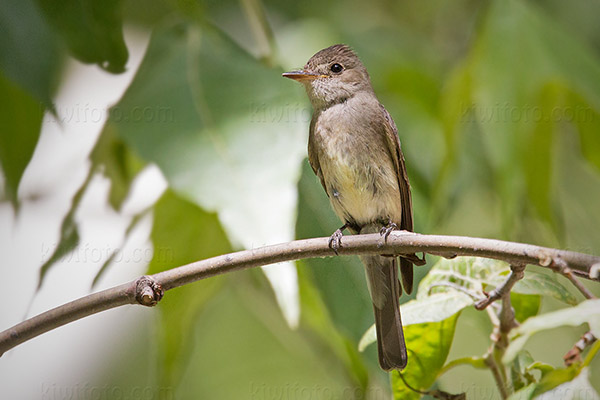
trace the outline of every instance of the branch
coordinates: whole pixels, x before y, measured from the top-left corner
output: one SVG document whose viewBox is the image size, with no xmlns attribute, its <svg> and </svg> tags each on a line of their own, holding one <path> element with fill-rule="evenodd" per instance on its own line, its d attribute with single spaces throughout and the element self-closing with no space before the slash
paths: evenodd
<svg viewBox="0 0 600 400">
<path fill-rule="evenodd" d="M 86 296 L 48 311 L 18 324 L 0 333 L 0 355 L 16 346 L 41 334 L 68 323 L 93 314 L 127 304 L 140 304 L 152 307 L 162 296 L 162 292 L 190 283 L 222 274 L 258 266 L 307 258 L 333 256 L 334 252 L 328 246 L 329 238 L 315 238 L 274 245 L 218 256 L 165 271 Z M 524 244 L 488 239 L 453 236 L 425 235 L 400 231 L 395 231 L 384 241 L 379 234 L 344 236 L 343 246 L 338 249 L 339 255 L 376 254 L 409 254 L 421 252 L 448 257 L 457 256 L 474 256 L 502 260 L 512 264 L 529 264 L 538 265 L 556 270 L 556 266 L 563 261 L 576 274 L 589 278 L 590 269 L 595 264 L 600 264 L 600 257 L 579 253 Z"/>
<path fill-rule="evenodd" d="M 499 286 L 490 292 L 485 299 L 479 300 L 475 305 L 476 310 L 483 310 L 495 301 L 501 298 L 505 297 L 509 294 L 516 282 L 524 277 L 524 273 L 525 265 L 511 265 L 511 272 L 508 278 Z"/>
</svg>

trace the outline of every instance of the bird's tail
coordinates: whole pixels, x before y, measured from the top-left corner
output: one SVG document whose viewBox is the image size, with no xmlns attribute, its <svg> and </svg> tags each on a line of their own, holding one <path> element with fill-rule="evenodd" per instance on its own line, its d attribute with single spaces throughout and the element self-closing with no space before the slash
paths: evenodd
<svg viewBox="0 0 600 400">
<path fill-rule="evenodd" d="M 394 369 L 402 370 L 407 364 L 407 353 L 405 344 L 399 307 L 400 285 L 398 278 L 398 271 L 395 258 L 379 256 L 360 256 L 365 265 L 366 273 L 374 311 L 380 366 L 387 371 Z"/>
<path fill-rule="evenodd" d="M 398 269 L 395 257 L 390 257 L 374 255 L 360 257 L 365 266 L 367 281 L 373 304 L 375 319 L 380 367 L 388 371 L 394 369 L 402 370 L 407 365 L 407 353 L 402 326 L 399 304 L 399 298 L 402 292 L 398 276 Z M 409 263 L 411 281 L 412 285 L 412 264 Z M 364 228 L 360 233 L 366 233 Z M 405 265 L 401 265 L 404 271 Z"/>
</svg>

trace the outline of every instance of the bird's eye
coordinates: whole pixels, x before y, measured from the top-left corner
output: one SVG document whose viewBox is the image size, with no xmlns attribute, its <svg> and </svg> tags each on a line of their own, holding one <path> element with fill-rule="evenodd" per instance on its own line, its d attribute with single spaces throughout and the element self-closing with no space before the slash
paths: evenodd
<svg viewBox="0 0 600 400">
<path fill-rule="evenodd" d="M 343 68 L 339 63 L 333 63 L 330 68 L 331 72 L 336 73 L 338 73 L 342 72 Z"/>
</svg>

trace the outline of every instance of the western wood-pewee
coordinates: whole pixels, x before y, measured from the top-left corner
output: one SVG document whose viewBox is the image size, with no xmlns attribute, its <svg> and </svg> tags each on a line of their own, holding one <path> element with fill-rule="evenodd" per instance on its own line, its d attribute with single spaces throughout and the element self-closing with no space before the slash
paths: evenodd
<svg viewBox="0 0 600 400">
<path fill-rule="evenodd" d="M 283 73 L 284 77 L 298 81 L 304 85 L 314 110 L 309 132 L 308 155 L 310 164 L 325 190 L 336 213 L 345 224 L 331 236 L 330 245 L 335 251 L 341 246 L 342 230 L 347 228 L 353 233 L 372 233 L 379 232 L 386 237 L 394 229 L 412 231 L 413 227 L 411 197 L 409 183 L 395 123 L 373 91 L 367 71 L 357 56 L 348 46 L 339 44 L 319 51 L 311 58 L 302 70 Z M 399 307 L 399 298 L 402 293 L 395 256 L 360 256 L 365 266 L 367 281 L 373 304 L 378 343 L 379 363 L 384 370 L 403 369 L 408 361 Z M 401 255 L 400 267 L 404 289 L 408 293 L 412 292 L 413 263 L 421 265 L 425 262 L 413 254 Z"/>
</svg>

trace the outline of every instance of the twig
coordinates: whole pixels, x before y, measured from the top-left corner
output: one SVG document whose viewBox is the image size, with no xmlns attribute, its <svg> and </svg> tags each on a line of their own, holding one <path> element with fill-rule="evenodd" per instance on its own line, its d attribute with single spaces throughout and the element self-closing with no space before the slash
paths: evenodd
<svg viewBox="0 0 600 400">
<path fill-rule="evenodd" d="M 576 342 L 572 349 L 567 352 L 563 358 L 566 366 L 569 366 L 575 362 L 581 362 L 581 354 L 585 349 L 587 347 L 594 343 L 598 339 L 589 331 L 588 331 Z"/>
<path fill-rule="evenodd" d="M 499 286 L 492 290 L 485 299 L 478 301 L 475 305 L 476 310 L 483 310 L 495 301 L 509 294 L 512 288 L 517 281 L 523 278 L 524 274 L 525 265 L 521 264 L 511 264 L 511 272 L 507 279 Z"/>
<path fill-rule="evenodd" d="M 506 261 L 514 265 L 534 264 L 549 267 L 553 260 L 560 258 L 573 270 L 588 275 L 592 265 L 600 263 L 600 257 L 579 253 L 524 244 L 488 239 L 453 236 L 423 235 L 399 231 L 392 233 L 384 242 L 379 234 L 344 236 L 344 246 L 337 251 L 342 255 L 371 254 L 408 254 L 420 252 L 435 254 L 453 254 L 465 256 L 476 256 Z M 158 273 L 149 277 L 164 291 L 203 279 L 248 268 L 281 262 L 309 258 L 331 256 L 335 253 L 328 246 L 329 238 L 316 238 L 263 247 L 219 256 Z M 116 287 L 92 294 L 58 307 L 16 325 L 0 333 L 0 355 L 14 347 L 45 332 L 92 314 L 127 304 L 136 304 L 136 280 Z"/>
<path fill-rule="evenodd" d="M 492 318 L 495 328 L 492 335 L 493 343 L 485 359 L 486 365 L 490 368 L 502 398 L 505 399 L 509 396 L 508 375 L 506 369 L 503 368 L 501 361 L 509 342 L 508 334 L 512 328 L 516 325 L 514 309 L 512 307 L 510 297 L 510 292 L 512 288 L 518 281 L 524 277 L 525 264 L 510 264 L 511 272 L 504 282 L 489 293 L 486 298 L 476 303 L 475 308 L 479 310 L 485 309 L 498 299 L 502 299 L 502 304 L 499 314 L 497 318 Z M 490 312 L 490 318 L 496 315 Z"/>
<path fill-rule="evenodd" d="M 571 282 L 582 294 L 586 299 L 593 299 L 597 297 L 591 293 L 574 275 L 572 269 L 568 266 L 566 262 L 560 258 L 556 258 L 552 264 L 561 274 L 571 281 Z M 592 268 L 596 266 L 592 266 L 590 269 L 590 275 L 591 277 Z"/>
<path fill-rule="evenodd" d="M 460 366 L 465 365 L 469 365 L 477 369 L 486 369 L 487 365 L 484 357 L 463 357 L 461 358 L 455 359 L 445 364 L 440 371 L 438 375 L 439 376 L 443 375 L 451 369 Z"/>
<path fill-rule="evenodd" d="M 422 391 L 409 385 L 401 372 L 398 372 L 398 375 L 401 379 L 406 387 L 410 390 L 416 393 L 423 395 L 428 395 L 436 399 L 445 400 L 466 400 L 466 393 L 453 394 L 446 392 L 438 390 Z"/>
</svg>

